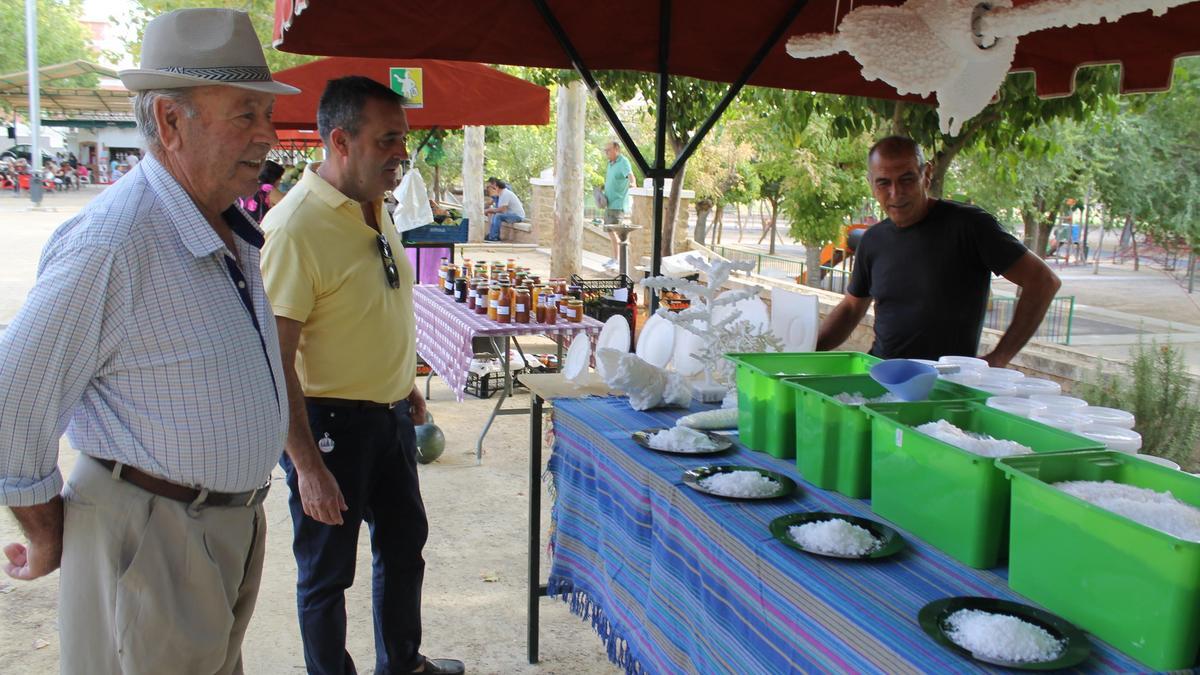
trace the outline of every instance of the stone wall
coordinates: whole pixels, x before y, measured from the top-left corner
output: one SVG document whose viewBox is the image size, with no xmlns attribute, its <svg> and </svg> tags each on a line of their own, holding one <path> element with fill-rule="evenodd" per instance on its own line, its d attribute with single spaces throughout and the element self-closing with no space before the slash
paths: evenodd
<svg viewBox="0 0 1200 675">
<path fill-rule="evenodd" d="M 549 247 L 553 239 L 554 233 L 555 189 L 553 177 L 541 177 L 531 179 L 531 199 L 526 205 L 527 220 L 534 226 L 534 232 L 538 245 L 544 247 Z"/>
</svg>

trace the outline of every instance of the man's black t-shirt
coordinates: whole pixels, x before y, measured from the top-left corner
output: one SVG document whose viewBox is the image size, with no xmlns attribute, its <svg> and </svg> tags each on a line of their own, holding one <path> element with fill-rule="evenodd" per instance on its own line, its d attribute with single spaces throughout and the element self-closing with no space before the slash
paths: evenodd
<svg viewBox="0 0 1200 675">
<path fill-rule="evenodd" d="M 901 229 L 888 218 L 866 231 L 856 252 L 855 267 L 846 292 L 855 296 L 875 299 L 875 341 L 870 353 L 883 358 L 937 358 L 944 355 L 977 355 L 992 274 L 1004 274 L 1028 249 L 1006 232 L 990 214 L 976 207 L 938 199 L 922 221 Z"/>
</svg>

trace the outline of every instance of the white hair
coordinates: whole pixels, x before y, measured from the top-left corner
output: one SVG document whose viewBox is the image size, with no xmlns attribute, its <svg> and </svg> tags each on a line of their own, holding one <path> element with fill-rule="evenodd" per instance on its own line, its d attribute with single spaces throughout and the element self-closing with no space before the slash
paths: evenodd
<svg viewBox="0 0 1200 675">
<path fill-rule="evenodd" d="M 156 120 L 154 111 L 156 102 L 160 99 L 166 99 L 179 106 L 183 111 L 186 117 L 193 118 L 197 116 L 198 112 L 191 98 L 191 90 L 184 88 L 154 89 L 140 91 L 135 94 L 133 105 L 137 126 L 142 135 L 146 140 L 151 151 L 161 151 L 162 143 L 160 131 Z"/>
</svg>

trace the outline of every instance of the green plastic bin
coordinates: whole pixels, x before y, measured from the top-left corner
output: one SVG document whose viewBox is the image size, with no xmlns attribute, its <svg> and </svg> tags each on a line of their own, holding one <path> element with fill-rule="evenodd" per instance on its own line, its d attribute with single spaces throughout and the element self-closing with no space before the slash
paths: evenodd
<svg viewBox="0 0 1200 675">
<path fill-rule="evenodd" d="M 793 458 L 795 452 L 794 397 L 781 379 L 790 376 L 866 374 L 872 364 L 879 362 L 878 358 L 858 352 L 799 352 L 795 353 L 728 353 L 725 357 L 736 364 L 736 383 L 738 394 L 739 440 L 748 448 L 785 459 Z"/>
<path fill-rule="evenodd" d="M 1011 480 L 1012 504 L 1009 584 L 1014 590 L 1039 603 L 1156 670 L 1188 669 L 1200 665 L 1200 543 L 1179 539 L 1073 497 L 1053 487 L 1053 483 L 1070 480 L 1111 481 L 1172 493 L 1179 500 L 1200 508 L 1200 478 L 1114 451 L 1055 455 L 1011 457 L 996 462 Z"/>
<path fill-rule="evenodd" d="M 1003 473 L 995 465 L 995 459 L 973 454 L 916 431 L 916 426 L 943 418 L 962 429 L 1024 444 L 1039 453 L 1104 449 L 1094 441 L 977 403 L 969 402 L 927 402 L 919 403 L 870 404 L 862 407 L 872 418 L 872 510 L 893 521 L 968 566 L 981 569 L 995 567 L 1007 550 L 1010 491 Z"/>
<path fill-rule="evenodd" d="M 843 393 L 858 393 L 868 398 L 875 398 L 887 393 L 886 389 L 867 374 L 840 376 L 817 376 L 801 378 L 786 378 L 782 381 L 793 393 L 795 409 L 796 465 L 799 472 L 806 480 L 821 488 L 834 490 L 853 498 L 869 498 L 871 493 L 871 423 L 868 414 L 856 405 L 847 405 L 836 400 L 835 395 Z M 927 399 L 931 401 L 985 401 L 991 394 L 951 382 L 939 381 Z"/>
</svg>

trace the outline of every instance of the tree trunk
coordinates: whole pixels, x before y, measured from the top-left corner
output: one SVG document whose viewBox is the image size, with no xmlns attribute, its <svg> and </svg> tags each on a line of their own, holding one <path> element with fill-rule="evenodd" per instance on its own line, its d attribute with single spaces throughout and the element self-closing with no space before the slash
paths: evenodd
<svg viewBox="0 0 1200 675">
<path fill-rule="evenodd" d="M 903 114 L 907 106 L 906 102 L 902 101 L 897 101 L 894 105 L 891 123 L 891 132 L 893 135 L 908 136 L 908 129 Z"/>
<path fill-rule="evenodd" d="M 717 209 L 714 220 L 712 240 L 712 244 L 720 244 L 723 237 L 724 219 L 723 221 L 724 205 L 720 205 Z"/>
<path fill-rule="evenodd" d="M 1106 207 L 1104 216 L 1101 222 L 1101 226 L 1100 237 L 1097 250 L 1094 259 L 1093 275 L 1098 275 L 1100 260 L 1102 253 L 1102 249 L 1105 233 L 1107 226 L 1111 221 L 1111 215 L 1108 209 Z"/>
<path fill-rule="evenodd" d="M 557 92 L 557 144 L 556 148 L 554 233 L 551 246 L 551 277 L 568 278 L 581 270 L 584 205 L 584 143 L 586 90 L 581 80 L 575 80 L 569 84 L 559 85 Z"/>
<path fill-rule="evenodd" d="M 822 288 L 822 283 L 820 264 L 820 259 L 821 247 L 804 241 L 805 252 L 806 285 L 815 288 Z"/>
<path fill-rule="evenodd" d="M 715 208 L 709 202 L 698 202 L 696 206 L 696 214 L 697 220 L 693 235 L 693 239 L 701 245 L 705 245 L 706 238 L 708 233 L 707 228 L 708 218 Z M 714 221 L 714 228 L 716 224 Z"/>
<path fill-rule="evenodd" d="M 777 225 L 778 211 L 777 206 L 773 206 L 772 210 L 771 225 L 771 234 L 769 242 L 769 248 L 768 253 L 773 256 L 776 252 L 777 230 Z"/>
<path fill-rule="evenodd" d="M 488 230 L 489 225 L 484 216 L 484 176 L 483 172 L 485 128 L 481 126 L 465 126 L 464 131 L 463 162 L 462 172 L 463 188 L 463 215 L 469 219 L 469 241 L 480 242 Z"/>
<path fill-rule="evenodd" d="M 1024 245 L 1030 250 L 1035 252 L 1040 258 L 1044 258 L 1046 251 L 1036 249 L 1034 243 L 1037 231 L 1037 220 L 1035 214 L 1026 209 L 1020 209 L 1020 213 L 1024 229 L 1022 240 Z"/>
<path fill-rule="evenodd" d="M 1053 228 L 1053 223 L 1039 222 L 1037 225 L 1036 249 L 1040 254 L 1044 259 L 1048 250 L 1048 241 Z"/>
<path fill-rule="evenodd" d="M 687 221 L 686 214 L 682 226 L 676 222 L 680 203 L 680 197 L 687 167 L 687 162 L 679 167 L 678 173 L 671 180 L 671 186 L 664 212 L 664 218 L 661 245 L 662 257 L 672 256 L 675 236 L 677 227 L 684 227 L 686 232 Z M 669 140 L 674 150 L 676 156 L 680 155 L 686 145 L 687 139 L 680 139 L 669 135 Z"/>
<path fill-rule="evenodd" d="M 1084 263 L 1088 262 L 1089 248 L 1088 240 L 1090 228 L 1091 202 L 1091 189 L 1090 187 L 1085 195 L 1084 213 L 1083 217 L 1082 240 L 1080 246 L 1080 262 Z"/>
</svg>

